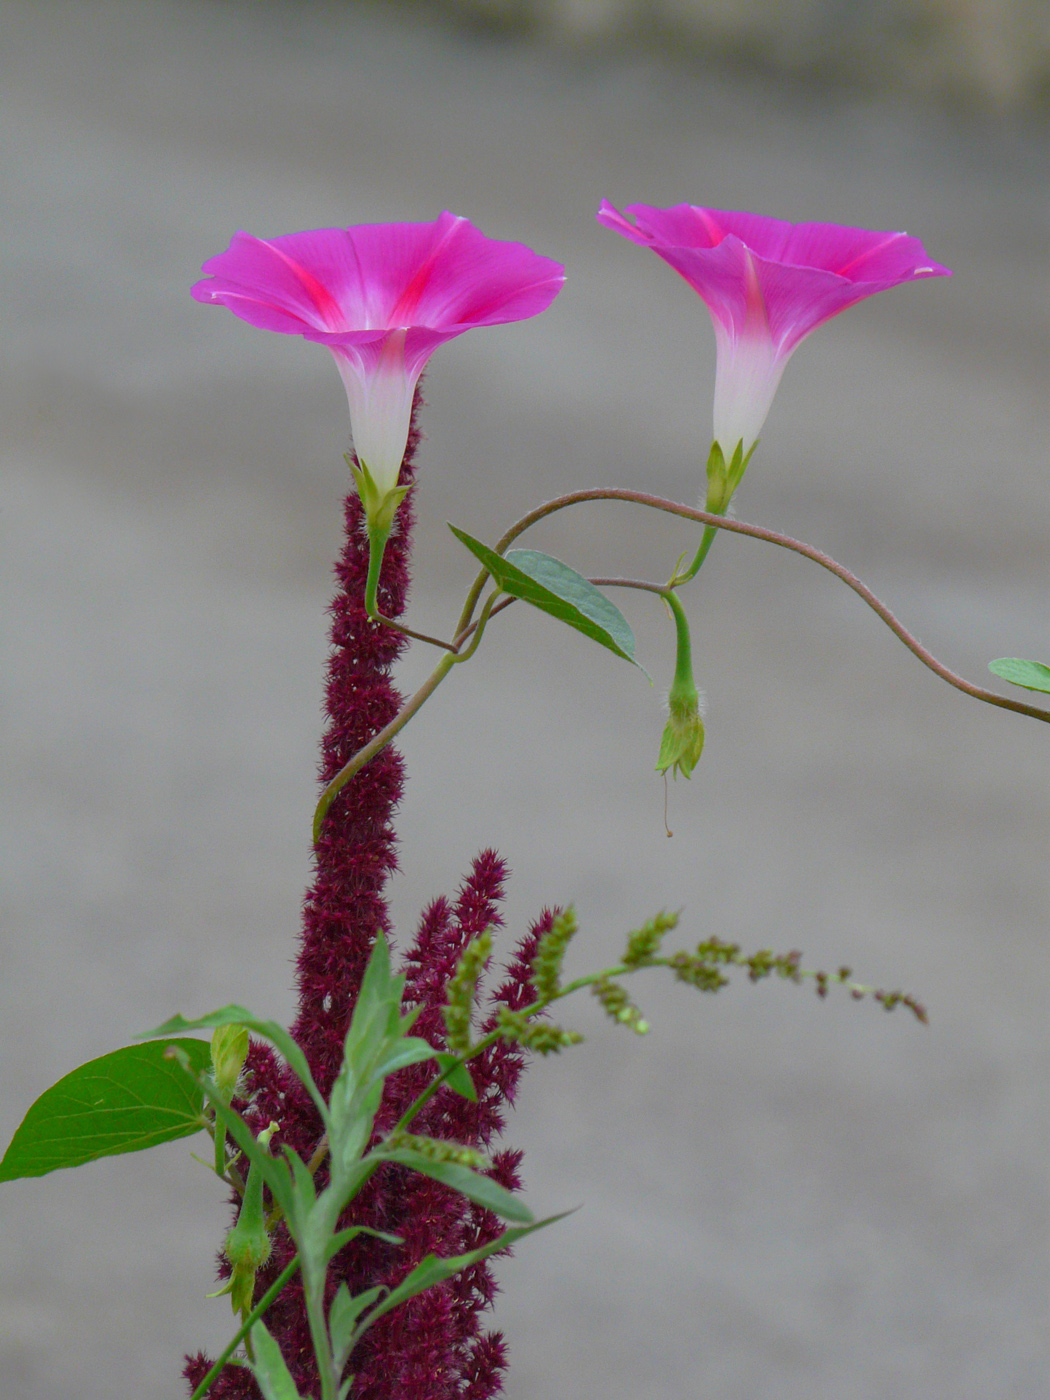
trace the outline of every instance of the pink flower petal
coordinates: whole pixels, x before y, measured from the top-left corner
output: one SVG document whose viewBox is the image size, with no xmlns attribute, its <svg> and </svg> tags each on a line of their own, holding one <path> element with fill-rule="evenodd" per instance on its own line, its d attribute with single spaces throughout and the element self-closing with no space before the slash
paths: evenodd
<svg viewBox="0 0 1050 1400">
<path fill-rule="evenodd" d="M 874 231 L 819 223 L 793 224 L 753 214 L 682 205 L 663 210 L 644 205 L 627 206 L 633 224 L 604 200 L 597 216 L 600 223 L 657 253 L 693 287 L 705 302 L 715 327 L 718 356 L 715 434 L 728 458 L 738 440 L 723 442 L 721 434 L 741 434 L 746 452 L 758 436 L 787 358 L 802 340 L 822 323 L 858 301 L 906 281 L 951 274 L 928 257 L 920 241 L 903 233 Z"/>
<path fill-rule="evenodd" d="M 253 325 L 325 344 L 332 351 L 347 388 L 355 443 L 360 456 L 366 441 L 373 460 L 364 458 L 376 479 L 395 484 L 403 453 L 415 384 L 434 348 L 471 328 L 526 319 L 546 310 L 564 283 L 564 268 L 520 244 L 488 239 L 467 220 L 446 212 L 431 223 L 392 223 L 310 231 L 263 240 L 238 232 L 228 250 L 203 264 L 208 278 L 192 287 L 192 295 L 200 302 L 223 305 Z"/>
</svg>

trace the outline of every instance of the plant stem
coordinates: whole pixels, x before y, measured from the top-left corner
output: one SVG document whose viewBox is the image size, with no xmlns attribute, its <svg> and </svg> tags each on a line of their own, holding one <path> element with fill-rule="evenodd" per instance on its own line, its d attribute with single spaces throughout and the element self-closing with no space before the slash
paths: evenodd
<svg viewBox="0 0 1050 1400">
<path fill-rule="evenodd" d="M 457 659 L 456 653 L 449 653 L 443 657 L 429 677 L 392 720 L 352 757 L 330 782 L 323 792 L 316 808 L 313 825 L 314 845 L 318 843 L 324 818 L 335 798 L 348 781 L 392 740 L 429 697 L 448 673 Z"/>
<path fill-rule="evenodd" d="M 272 1304 L 299 1267 L 299 1257 L 297 1254 L 277 1278 L 248 1316 L 237 1333 L 192 1395 L 190 1400 L 203 1400 L 237 1348 L 249 1333 L 250 1329 L 264 1314 Z"/>
<path fill-rule="evenodd" d="M 321 1400 L 337 1400 L 338 1380 L 335 1371 L 323 1306 L 324 1284 L 327 1268 L 321 1270 L 319 1279 L 305 1278 L 304 1296 L 313 1347 L 321 1384 Z"/>
<path fill-rule="evenodd" d="M 1050 711 L 1005 697 L 966 680 L 941 662 L 911 634 L 884 603 L 853 573 L 824 552 L 781 533 L 683 505 L 655 495 L 623 488 L 588 488 L 555 498 L 525 515 L 504 534 L 495 549 L 501 555 L 520 534 L 545 517 L 575 504 L 606 500 L 638 504 L 702 524 L 707 528 L 697 559 L 709 549 L 708 531 L 726 530 L 784 548 L 820 565 L 850 587 L 928 669 L 954 688 L 985 703 L 1049 723 Z M 458 623 L 454 649 L 474 632 L 473 644 L 464 652 L 450 650 L 429 678 L 388 725 L 350 759 L 325 789 L 316 809 L 313 832 L 316 845 L 325 814 L 344 785 L 390 742 L 435 690 L 456 661 L 467 659 L 477 647 L 486 617 L 508 605 L 507 598 L 494 607 L 492 594 L 482 619 L 472 623 L 473 613 L 488 574 L 482 569 L 472 585 Z M 642 588 L 662 593 L 669 587 L 628 580 L 611 579 L 594 582 Z M 672 584 L 682 582 L 696 574 L 696 560 L 685 576 L 677 576 Z"/>
<path fill-rule="evenodd" d="M 674 587 L 691 580 L 696 575 L 703 563 L 717 535 L 717 527 L 706 525 L 698 551 L 687 571 L 683 574 L 676 574 L 669 586 Z"/>
<path fill-rule="evenodd" d="M 910 633 L 881 600 L 853 573 L 826 553 L 782 533 L 683 505 L 655 495 L 623 488 L 587 488 L 557 497 L 525 515 L 508 530 L 496 545 L 496 552 L 502 554 L 516 538 L 535 523 L 564 508 L 586 502 L 606 500 L 638 504 L 734 534 L 739 534 L 784 548 L 811 560 L 832 573 L 862 598 L 917 659 L 954 688 L 983 702 L 1050 723 L 1050 711 L 1002 696 L 968 681 L 943 664 Z"/>
</svg>

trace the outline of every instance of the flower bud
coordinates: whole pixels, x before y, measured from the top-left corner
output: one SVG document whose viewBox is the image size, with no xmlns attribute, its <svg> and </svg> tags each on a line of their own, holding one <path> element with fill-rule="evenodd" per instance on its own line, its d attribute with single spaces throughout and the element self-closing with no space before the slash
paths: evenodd
<svg viewBox="0 0 1050 1400">
<path fill-rule="evenodd" d="M 250 1312 L 254 1296 L 256 1273 L 269 1259 L 273 1243 L 266 1227 L 263 1194 L 263 1179 L 257 1163 L 253 1163 L 250 1168 L 237 1221 L 227 1237 L 224 1251 L 232 1267 L 231 1277 L 226 1289 L 230 1292 L 232 1309 L 245 1316 Z M 257 1136 L 257 1142 L 265 1149 L 278 1126 L 275 1121 Z"/>
<path fill-rule="evenodd" d="M 665 773 L 670 767 L 676 777 L 679 770 L 688 779 L 702 753 L 705 736 L 704 728 L 699 712 L 699 696 L 694 686 L 691 696 L 675 695 L 673 688 L 669 700 L 669 717 L 663 733 L 656 769 L 657 773 Z"/>
<path fill-rule="evenodd" d="M 693 675 L 691 655 L 691 641 L 687 618 L 673 590 L 668 590 L 664 596 L 675 622 L 677 643 L 675 675 L 668 695 L 669 717 L 663 733 L 656 771 L 663 774 L 671 767 L 676 777 L 679 770 L 688 778 L 703 752 L 704 729 L 699 710 L 699 695 Z"/>
<path fill-rule="evenodd" d="M 212 1072 L 216 1088 L 226 1104 L 231 1101 L 249 1049 L 249 1033 L 245 1027 L 237 1024 L 230 1024 L 216 1028 L 211 1039 Z"/>
</svg>

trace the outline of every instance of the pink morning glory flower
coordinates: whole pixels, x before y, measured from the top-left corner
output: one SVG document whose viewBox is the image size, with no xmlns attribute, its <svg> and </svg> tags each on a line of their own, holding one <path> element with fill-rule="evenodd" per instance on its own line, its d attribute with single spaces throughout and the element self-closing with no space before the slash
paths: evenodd
<svg viewBox="0 0 1050 1400">
<path fill-rule="evenodd" d="M 948 269 L 932 261 L 919 240 L 901 232 L 879 232 L 824 223 L 790 223 L 744 212 L 731 212 L 682 204 L 663 210 L 644 205 L 626 206 L 634 224 L 604 200 L 597 217 L 602 224 L 655 251 L 696 290 L 710 313 L 716 337 L 717 359 L 714 405 L 714 437 L 728 465 L 739 449 L 744 464 L 758 437 L 785 366 L 796 347 L 822 323 L 862 299 L 910 280 L 951 275 Z"/>
<path fill-rule="evenodd" d="M 466 219 L 444 212 L 433 222 L 379 224 L 293 233 L 265 240 L 238 231 L 228 250 L 204 263 L 202 271 L 210 276 L 191 289 L 199 302 L 221 304 L 252 325 L 318 342 L 330 348 L 346 388 L 355 450 L 382 500 L 395 489 L 406 445 L 416 383 L 436 347 L 472 328 L 523 320 L 545 311 L 564 284 L 564 268 L 521 244 L 488 239 Z"/>
</svg>

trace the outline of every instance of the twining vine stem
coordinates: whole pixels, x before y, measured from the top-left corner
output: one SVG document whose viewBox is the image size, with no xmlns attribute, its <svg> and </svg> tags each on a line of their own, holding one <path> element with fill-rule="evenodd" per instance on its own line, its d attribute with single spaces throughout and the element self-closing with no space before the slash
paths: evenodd
<svg viewBox="0 0 1050 1400">
<path fill-rule="evenodd" d="M 856 593 L 880 618 L 919 661 L 954 688 L 985 703 L 1050 723 L 1050 710 L 996 694 L 965 679 L 943 664 L 898 620 L 891 610 L 852 572 L 823 551 L 784 534 L 628 488 L 586 488 L 559 496 L 527 513 L 506 531 L 495 547 L 500 556 L 527 529 L 548 516 L 573 505 L 597 501 L 618 501 L 647 507 L 704 525 L 708 529 L 723 530 L 784 548 L 814 562 L 834 575 Z M 482 568 L 469 591 L 451 644 L 415 634 L 396 623 L 397 629 L 446 648 L 446 653 L 433 672 L 393 719 L 350 759 L 325 788 L 314 815 L 314 844 L 319 841 L 324 817 L 341 788 L 391 741 L 421 707 L 456 663 L 467 659 L 477 647 L 488 618 L 508 606 L 512 599 L 491 592 L 476 622 L 473 615 L 489 574 Z M 618 578 L 591 580 L 597 585 L 639 588 L 665 595 L 670 585 Z"/>
</svg>

